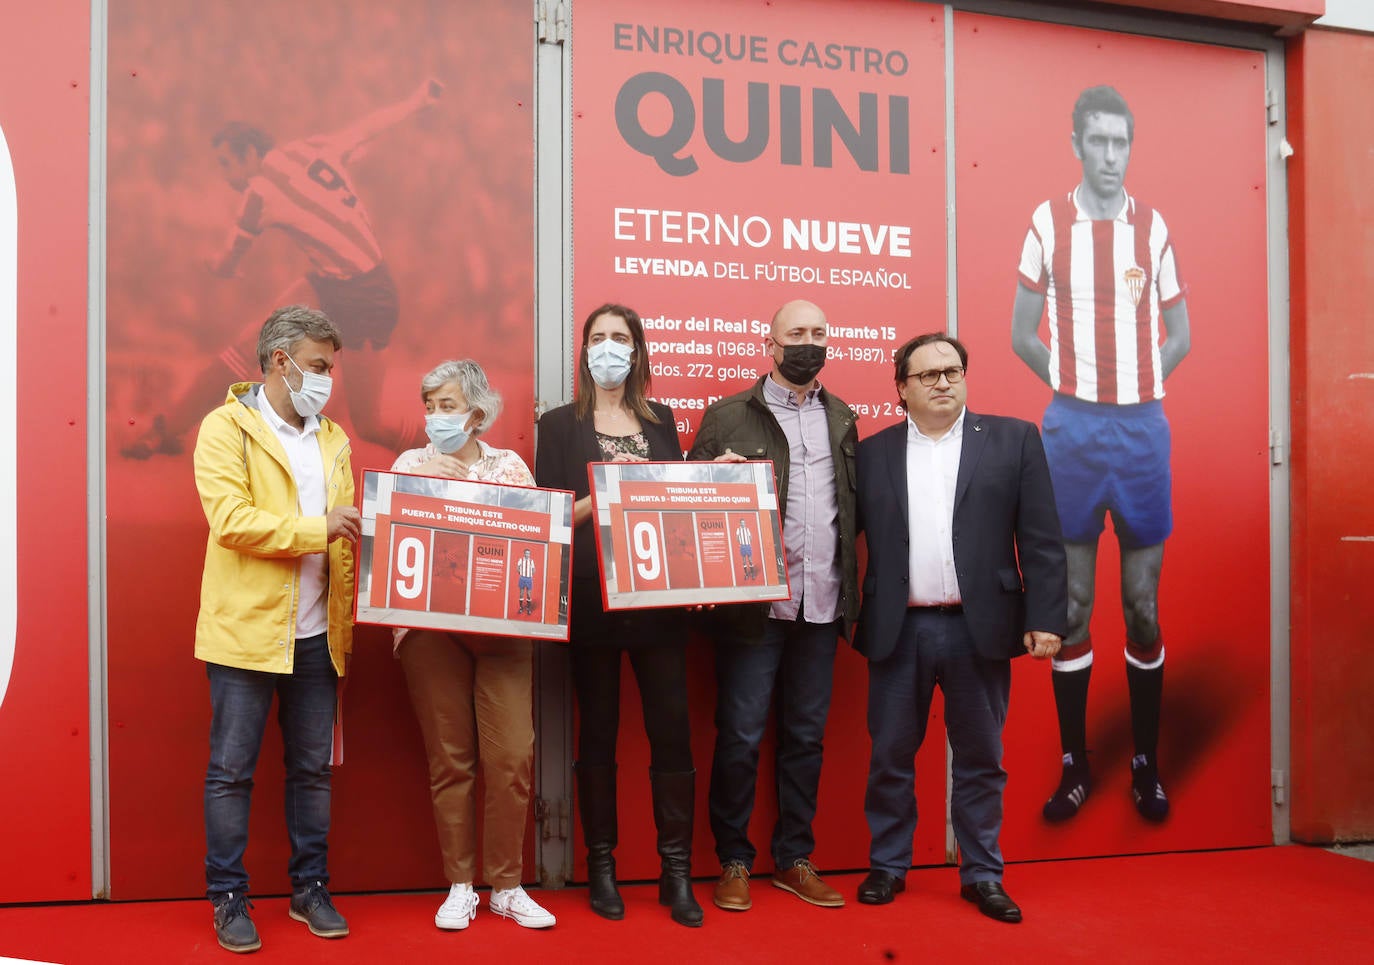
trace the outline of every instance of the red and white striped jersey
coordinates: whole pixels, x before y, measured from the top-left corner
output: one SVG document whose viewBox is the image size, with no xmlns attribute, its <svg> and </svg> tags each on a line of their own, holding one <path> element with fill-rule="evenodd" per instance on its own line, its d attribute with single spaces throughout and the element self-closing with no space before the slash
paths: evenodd
<svg viewBox="0 0 1374 965">
<path fill-rule="evenodd" d="M 251 179 L 242 200 L 237 221 L 238 230 L 252 239 L 268 228 L 279 228 L 297 242 L 320 275 L 345 280 L 372 270 L 381 260 L 381 252 L 363 205 L 348 183 L 342 150 L 323 137 L 295 141 L 267 152 L 259 172 Z"/>
<path fill-rule="evenodd" d="M 517 574 L 522 577 L 531 578 L 535 575 L 536 565 L 536 561 L 531 557 L 526 557 L 522 556 L 517 561 Z"/>
<path fill-rule="evenodd" d="M 1088 401 L 1112 404 L 1130 404 L 1164 398 L 1160 353 L 1161 311 L 1186 297 L 1186 287 L 1179 280 L 1173 249 L 1164 220 L 1156 210 L 1128 196 L 1119 214 L 1112 220 L 1092 220 L 1083 213 L 1073 193 L 1043 203 L 1035 211 L 1024 243 L 1019 268 L 1020 283 L 1046 296 L 1049 335 L 1051 385 L 1055 390 Z"/>
</svg>

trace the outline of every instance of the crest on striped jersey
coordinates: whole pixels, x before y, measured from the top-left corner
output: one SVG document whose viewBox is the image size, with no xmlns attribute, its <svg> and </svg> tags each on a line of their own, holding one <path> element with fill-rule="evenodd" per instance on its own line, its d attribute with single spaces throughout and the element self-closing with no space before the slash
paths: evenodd
<svg viewBox="0 0 1374 965">
<path fill-rule="evenodd" d="M 1123 272 L 1123 278 L 1127 285 L 1133 304 L 1137 307 L 1144 291 L 1146 275 L 1143 269 L 1134 265 Z"/>
</svg>

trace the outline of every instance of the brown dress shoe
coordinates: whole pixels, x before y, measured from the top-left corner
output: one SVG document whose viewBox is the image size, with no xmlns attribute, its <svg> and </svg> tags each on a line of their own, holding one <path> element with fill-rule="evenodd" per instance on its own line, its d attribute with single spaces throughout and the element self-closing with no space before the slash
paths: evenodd
<svg viewBox="0 0 1374 965">
<path fill-rule="evenodd" d="M 732 911 L 745 911 L 752 907 L 748 884 L 749 874 L 743 863 L 736 861 L 726 863 L 723 873 L 714 889 L 713 902 L 719 908 Z"/>
<path fill-rule="evenodd" d="M 837 891 L 825 884 L 812 863 L 806 859 L 798 859 L 791 868 L 777 870 L 771 880 L 774 886 L 793 893 L 806 902 L 822 907 L 842 907 L 845 903 L 844 897 Z"/>
</svg>

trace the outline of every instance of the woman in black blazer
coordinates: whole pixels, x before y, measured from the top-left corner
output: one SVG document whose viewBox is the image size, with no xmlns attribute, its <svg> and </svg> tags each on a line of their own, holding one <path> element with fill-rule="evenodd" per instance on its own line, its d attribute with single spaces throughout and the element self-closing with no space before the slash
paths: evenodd
<svg viewBox="0 0 1374 965">
<path fill-rule="evenodd" d="M 691 755 L 682 610 L 660 609 L 606 612 L 603 607 L 587 467 L 590 462 L 682 460 L 683 455 L 672 409 L 647 399 L 651 381 L 647 344 L 639 315 L 627 307 L 608 303 L 592 311 L 584 325 L 575 402 L 547 412 L 540 420 L 534 473 L 539 486 L 574 491 L 574 549 L 570 612 L 571 665 L 580 718 L 575 767 L 579 810 L 587 846 L 590 902 L 594 912 L 614 921 L 624 917 L 624 904 L 616 888 L 613 851 L 617 841 L 615 746 L 619 721 L 621 654 L 628 654 L 639 687 L 651 755 L 650 776 L 658 849 L 661 858 L 660 903 L 669 906 L 673 920 L 687 926 L 700 926 L 704 915 L 691 890 L 690 863 L 694 808 L 694 769 Z"/>
</svg>

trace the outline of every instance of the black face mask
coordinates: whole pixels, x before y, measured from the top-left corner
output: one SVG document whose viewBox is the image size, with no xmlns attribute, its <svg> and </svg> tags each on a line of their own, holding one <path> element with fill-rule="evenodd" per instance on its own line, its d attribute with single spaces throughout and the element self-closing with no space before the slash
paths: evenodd
<svg viewBox="0 0 1374 965">
<path fill-rule="evenodd" d="M 805 386 L 815 379 L 825 364 L 826 350 L 823 345 L 810 344 L 783 345 L 783 359 L 777 365 L 780 375 L 793 385 Z"/>
</svg>

